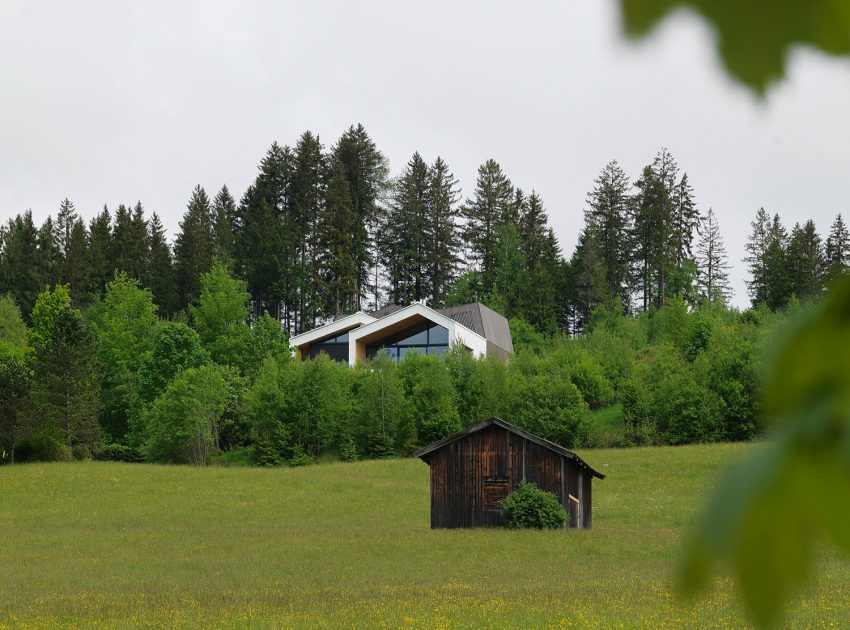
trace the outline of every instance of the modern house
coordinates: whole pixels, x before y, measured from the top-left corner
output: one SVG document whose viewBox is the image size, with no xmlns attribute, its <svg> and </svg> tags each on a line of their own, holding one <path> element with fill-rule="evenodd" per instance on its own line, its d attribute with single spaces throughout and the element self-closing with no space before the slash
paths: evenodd
<svg viewBox="0 0 850 630">
<path fill-rule="evenodd" d="M 369 313 L 359 312 L 339 318 L 327 324 L 291 338 L 290 344 L 302 358 L 314 357 L 323 352 L 336 361 L 347 361 L 352 367 L 360 361 L 371 359 L 381 350 L 385 350 L 393 360 L 399 361 L 410 351 L 428 355 L 440 355 L 457 342 L 477 356 L 496 356 L 505 360 L 514 351 L 507 319 L 479 302 L 441 309 L 436 309 L 417 303 L 405 307 L 390 305 Z"/>
<path fill-rule="evenodd" d="M 495 527 L 502 524 L 499 501 L 509 495 L 524 480 L 556 495 L 568 514 L 567 527 L 589 529 L 592 525 L 592 478 L 605 478 L 573 452 L 504 421 L 494 417 L 434 443 L 413 454 L 430 466 L 431 506 L 431 528 Z"/>
</svg>

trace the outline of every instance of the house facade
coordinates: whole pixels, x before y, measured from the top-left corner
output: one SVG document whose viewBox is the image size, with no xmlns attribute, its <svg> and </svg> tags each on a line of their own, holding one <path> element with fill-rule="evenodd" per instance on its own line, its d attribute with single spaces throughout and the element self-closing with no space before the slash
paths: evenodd
<svg viewBox="0 0 850 630">
<path fill-rule="evenodd" d="M 372 359 L 382 350 L 387 352 L 391 359 L 399 361 L 412 352 L 428 355 L 440 355 L 457 343 L 465 347 L 476 357 L 495 356 L 504 359 L 514 352 L 508 321 L 501 315 L 478 302 L 444 309 L 433 309 L 423 304 L 414 304 L 404 307 L 391 305 L 370 313 L 360 312 L 339 318 L 327 324 L 291 338 L 290 344 L 301 358 L 315 357 L 324 352 L 333 359 L 353 366 L 362 361 Z"/>
</svg>

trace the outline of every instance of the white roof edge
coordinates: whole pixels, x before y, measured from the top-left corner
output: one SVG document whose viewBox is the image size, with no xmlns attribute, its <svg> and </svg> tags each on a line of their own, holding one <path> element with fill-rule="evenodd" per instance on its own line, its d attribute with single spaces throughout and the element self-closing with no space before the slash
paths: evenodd
<svg viewBox="0 0 850 630">
<path fill-rule="evenodd" d="M 422 304 L 411 304 L 379 319 L 375 319 L 371 322 L 355 330 L 350 333 L 350 339 L 355 340 L 372 332 L 379 330 L 384 326 L 388 326 L 401 321 L 412 314 L 417 313 L 433 321 L 446 327 L 456 327 L 461 329 L 465 334 L 469 334 L 479 338 L 486 342 L 486 338 L 471 329 L 427 306 Z"/>
<path fill-rule="evenodd" d="M 352 320 L 360 323 L 364 326 L 380 321 L 363 311 L 358 312 L 348 315 L 290 338 L 289 342 L 291 346 L 298 346 L 326 337 L 339 330 L 345 329 L 352 324 Z"/>
</svg>

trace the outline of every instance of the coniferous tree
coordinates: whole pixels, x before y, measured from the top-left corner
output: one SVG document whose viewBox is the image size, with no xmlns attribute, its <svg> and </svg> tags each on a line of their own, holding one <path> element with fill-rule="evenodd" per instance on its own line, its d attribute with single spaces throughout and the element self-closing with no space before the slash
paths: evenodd
<svg viewBox="0 0 850 630">
<path fill-rule="evenodd" d="M 148 225 L 148 260 L 144 283 L 151 291 L 154 303 L 158 306 L 160 315 L 168 319 L 175 313 L 178 308 L 177 292 L 171 250 L 165 235 L 165 230 L 157 214 L 153 213 Z"/>
<path fill-rule="evenodd" d="M 845 274 L 850 266 L 850 233 L 847 228 L 840 213 L 836 217 L 831 227 L 829 235 L 826 240 L 825 255 L 825 280 L 832 281 Z"/>
<path fill-rule="evenodd" d="M 762 206 L 757 212 L 755 220 L 751 224 L 752 230 L 746 245 L 747 256 L 744 260 L 748 266 L 750 278 L 747 282 L 747 289 L 753 306 L 767 302 L 770 279 L 767 275 L 767 258 L 768 236 L 770 229 L 770 218 Z"/>
<path fill-rule="evenodd" d="M 548 217 L 542 200 L 535 190 L 523 202 L 518 219 L 519 248 L 524 258 L 524 266 L 516 280 L 522 288 L 517 314 L 535 327 L 538 331 L 552 333 L 557 329 L 558 313 L 557 297 L 563 262 L 555 235 L 548 223 Z"/>
<path fill-rule="evenodd" d="M 89 279 L 88 292 L 94 298 L 99 298 L 104 295 L 106 284 L 113 278 L 115 266 L 112 256 L 112 236 L 111 217 L 108 209 L 105 205 L 103 209 L 90 223 L 88 233 L 88 246 L 87 244 Z"/>
<path fill-rule="evenodd" d="M 438 156 L 429 170 L 429 180 L 426 202 L 426 213 L 424 225 L 424 258 L 426 267 L 424 273 L 429 302 L 434 308 L 443 306 L 450 287 L 457 275 L 461 248 L 460 229 L 455 220 L 455 209 L 460 197 L 458 182 L 442 159 Z"/>
<path fill-rule="evenodd" d="M 694 198 L 693 191 L 689 183 L 686 172 L 679 181 L 675 189 L 673 211 L 672 231 L 675 247 L 675 265 L 671 271 L 668 283 L 670 295 L 680 296 L 689 299 L 697 271 L 696 264 L 692 250 L 693 237 L 698 227 L 700 218 Z"/>
<path fill-rule="evenodd" d="M 212 230 L 212 215 L 209 199 L 204 189 L 198 185 L 193 192 L 180 225 L 180 231 L 177 237 L 174 250 L 176 283 L 178 292 L 178 306 L 182 308 L 195 301 L 200 293 L 200 276 L 211 268 L 215 245 Z"/>
<path fill-rule="evenodd" d="M 90 281 L 89 258 L 87 242 L 88 237 L 85 226 L 82 220 L 77 218 L 71 228 L 62 258 L 62 266 L 61 281 L 69 287 L 71 294 L 73 306 L 77 308 L 85 306 L 90 302 L 89 287 Z"/>
<path fill-rule="evenodd" d="M 729 267 L 726 251 L 714 211 L 711 207 L 702 220 L 700 230 L 700 239 L 697 252 L 697 266 L 698 272 L 697 281 L 698 293 L 701 301 L 716 304 L 726 304 L 731 296 L 731 290 L 728 271 Z"/>
<path fill-rule="evenodd" d="M 469 256 L 474 266 L 481 273 L 481 287 L 484 293 L 492 292 L 495 279 L 495 257 L 500 233 L 506 217 L 512 214 L 515 200 L 513 186 L 500 167 L 494 160 L 490 159 L 479 167 L 476 185 L 473 195 L 461 208 L 461 214 L 465 221 L 463 233 Z"/>
<path fill-rule="evenodd" d="M 221 260 L 232 264 L 235 257 L 235 227 L 237 212 L 236 203 L 225 184 L 217 194 L 213 202 L 213 237 L 215 245 L 214 250 L 214 255 Z"/>
<path fill-rule="evenodd" d="M 787 258 L 791 292 L 802 299 L 816 297 L 821 293 L 823 285 L 824 253 L 821 239 L 817 232 L 813 220 L 808 220 L 802 227 L 796 223 L 789 240 Z"/>
<path fill-rule="evenodd" d="M 90 449 L 97 443 L 101 432 L 96 418 L 99 405 L 99 391 L 95 358 L 96 345 L 94 337 L 78 310 L 72 308 L 68 290 L 59 285 L 52 292 L 48 289 L 40 295 L 33 311 L 33 327 L 30 337 L 33 373 L 32 398 L 41 423 L 61 434 L 70 456 L 75 445 L 81 445 Z"/>
<path fill-rule="evenodd" d="M 632 246 L 631 237 L 633 226 L 628 177 L 615 160 L 607 164 L 595 181 L 594 189 L 588 194 L 585 216 L 586 230 L 592 234 L 600 249 L 599 255 L 606 269 L 606 287 L 604 292 L 612 298 L 612 302 L 607 306 L 629 312 L 631 308 L 631 274 Z"/>
<path fill-rule="evenodd" d="M 359 220 L 354 211 L 349 190 L 349 185 L 342 164 L 338 162 L 329 183 L 324 206 L 318 229 L 317 239 L 318 245 L 318 261 L 322 314 L 327 317 L 337 317 L 358 310 L 360 303 L 360 295 L 357 282 L 358 273 L 357 264 L 357 244 L 353 242 L 352 235 Z"/>
<path fill-rule="evenodd" d="M 39 253 L 39 232 L 33 221 L 31 210 L 10 220 L 0 233 L 0 292 L 10 294 L 20 307 L 24 317 L 28 318 L 38 296 L 44 285 Z"/>
<path fill-rule="evenodd" d="M 393 198 L 385 218 L 379 246 L 389 279 L 389 301 L 396 304 L 407 305 L 423 299 L 427 293 L 426 278 L 426 222 L 429 186 L 429 168 L 418 152 L 411 157 L 395 185 Z"/>
<path fill-rule="evenodd" d="M 71 239 L 71 233 L 74 225 L 79 218 L 76 212 L 74 204 L 66 197 L 60 204 L 55 225 L 56 233 L 56 241 L 60 254 L 64 258 Z"/>
<path fill-rule="evenodd" d="M 139 201 L 132 210 L 126 206 L 120 204 L 115 214 L 112 244 L 112 258 L 115 269 L 126 272 L 129 277 L 140 279 L 144 278 L 148 252 L 147 247 L 147 222 L 144 217 L 144 209 Z"/>
<path fill-rule="evenodd" d="M 37 254 L 37 266 L 39 281 L 39 290 L 47 286 L 57 284 L 60 278 L 61 270 L 59 263 L 60 252 L 56 237 L 55 223 L 49 215 L 38 231 L 37 243 L 38 241 Z"/>
<path fill-rule="evenodd" d="M 292 228 L 295 245 L 294 254 L 294 279 L 297 290 L 297 299 L 293 307 L 295 311 L 293 333 L 297 334 L 315 326 L 319 308 L 318 293 L 319 289 L 317 261 L 317 231 L 324 201 L 326 160 L 320 139 L 308 131 L 301 136 L 296 144 L 292 188 Z"/>
<path fill-rule="evenodd" d="M 583 231 L 579 236 L 577 245 L 569 264 L 566 276 L 567 316 L 568 332 L 575 334 L 584 332 L 592 312 L 599 306 L 604 306 L 610 302 L 606 283 L 607 271 L 599 253 L 601 249 L 593 232 Z"/>
<path fill-rule="evenodd" d="M 347 181 L 351 204 L 355 219 L 351 235 L 356 273 L 356 282 L 359 308 L 361 302 L 371 293 L 373 297 L 372 302 L 376 309 L 379 296 L 377 282 L 372 281 L 370 272 L 376 263 L 375 247 L 377 243 L 373 237 L 379 226 L 379 203 L 387 186 L 388 162 L 369 136 L 362 124 L 349 128 L 340 138 L 332 149 L 332 177 L 335 176 L 336 165 L 340 165 Z"/>
<path fill-rule="evenodd" d="M 793 293 L 792 280 L 789 273 L 788 254 L 788 236 L 778 214 L 775 214 L 767 230 L 764 260 L 764 273 L 767 280 L 765 290 L 765 303 L 772 309 L 778 309 L 784 307 Z"/>
</svg>

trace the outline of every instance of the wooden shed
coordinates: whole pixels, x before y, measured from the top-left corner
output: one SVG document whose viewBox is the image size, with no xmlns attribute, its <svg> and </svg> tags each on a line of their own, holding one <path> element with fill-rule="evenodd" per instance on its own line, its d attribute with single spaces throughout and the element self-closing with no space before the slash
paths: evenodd
<svg viewBox="0 0 850 630">
<path fill-rule="evenodd" d="M 501 525 L 499 500 L 507 496 L 523 481 L 531 482 L 559 497 L 569 516 L 569 528 L 590 528 L 592 523 L 592 477 L 605 478 L 573 452 L 494 417 L 434 443 L 413 454 L 430 465 L 431 528 L 495 527 Z"/>
</svg>

